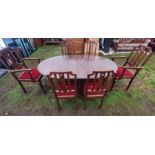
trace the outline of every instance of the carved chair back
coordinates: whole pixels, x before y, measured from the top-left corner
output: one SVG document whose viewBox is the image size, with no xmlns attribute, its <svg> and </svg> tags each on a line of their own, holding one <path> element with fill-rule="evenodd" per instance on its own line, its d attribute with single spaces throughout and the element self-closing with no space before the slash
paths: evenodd
<svg viewBox="0 0 155 155">
<path fill-rule="evenodd" d="M 139 46 L 135 48 L 134 49 L 131 53 L 126 61 L 123 66 L 129 65 L 130 66 L 134 66 L 139 67 L 137 66 L 141 67 L 145 65 L 145 64 L 152 54 L 151 48 L 149 47 Z"/>
<path fill-rule="evenodd" d="M 74 40 L 69 40 L 65 41 L 62 47 L 62 54 L 66 55 L 70 55 L 83 54 L 84 52 L 84 41 L 81 41 L 81 39 L 78 40 L 78 39 Z"/>
<path fill-rule="evenodd" d="M 95 71 L 91 74 L 88 74 L 86 85 L 85 89 L 86 93 L 92 92 L 93 94 L 94 92 L 94 96 L 96 94 L 100 94 L 104 92 L 107 92 L 111 87 L 115 76 L 114 75 L 114 71 Z M 91 82 L 91 86 L 90 88 L 90 84 Z"/>
<path fill-rule="evenodd" d="M 76 94 L 77 92 L 77 79 L 76 74 L 74 74 L 71 72 L 52 72 L 48 75 L 47 76 L 51 86 L 55 93 L 62 93 L 66 94 L 66 96 L 73 92 L 73 90 Z"/>
<path fill-rule="evenodd" d="M 21 59 L 19 52 L 20 54 L 20 48 L 16 48 L 14 49 L 10 48 L 6 48 L 0 51 L 0 60 L 1 62 L 4 66 L 5 67 L 8 69 L 13 70 L 19 69 L 23 67 L 23 65 L 26 69 L 27 67 L 23 61 L 22 62 L 22 57 Z"/>
<path fill-rule="evenodd" d="M 89 41 L 85 42 L 84 46 L 85 44 L 84 49 L 84 55 L 89 56 L 95 56 L 97 51 L 97 43 L 93 41 Z"/>
</svg>

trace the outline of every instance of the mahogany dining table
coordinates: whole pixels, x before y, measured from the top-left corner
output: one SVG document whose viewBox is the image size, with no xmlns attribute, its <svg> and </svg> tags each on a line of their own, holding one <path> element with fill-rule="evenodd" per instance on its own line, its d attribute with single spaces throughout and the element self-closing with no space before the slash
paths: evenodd
<svg viewBox="0 0 155 155">
<path fill-rule="evenodd" d="M 73 55 L 65 56 L 67 55 L 63 55 L 59 56 L 56 56 L 46 59 L 43 61 L 38 65 L 38 69 L 41 74 L 46 76 L 47 75 L 51 72 L 63 72 L 72 71 L 72 73 L 77 74 L 77 79 L 86 79 L 88 74 L 90 74 L 94 71 L 106 71 L 113 70 L 116 74 L 117 68 L 117 64 L 109 59 L 106 58 L 101 56 L 91 56 L 77 55 Z"/>
</svg>

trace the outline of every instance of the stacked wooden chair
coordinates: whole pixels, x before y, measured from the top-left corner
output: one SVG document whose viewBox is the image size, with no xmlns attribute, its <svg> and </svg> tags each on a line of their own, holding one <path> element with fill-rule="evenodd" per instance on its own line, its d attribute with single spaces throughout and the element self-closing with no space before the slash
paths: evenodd
<svg viewBox="0 0 155 155">
<path fill-rule="evenodd" d="M 40 60 L 39 58 L 21 58 L 20 54 L 21 50 L 20 48 L 6 48 L 1 51 L 0 52 L 0 60 L 1 62 L 4 66 L 11 74 L 16 80 L 22 89 L 24 93 L 28 93 L 27 92 L 22 83 L 25 82 L 39 83 L 39 84 L 45 94 L 45 91 L 43 87 L 42 82 L 41 83 L 42 76 L 37 69 L 38 68 L 28 68 L 27 64 L 26 66 L 26 61 L 30 60 L 31 61 L 37 61 L 39 64 Z"/>
<path fill-rule="evenodd" d="M 125 59 L 125 61 L 123 65 L 118 67 L 117 73 L 116 73 L 114 82 L 113 83 L 112 87 L 113 89 L 116 80 L 128 79 L 130 80 L 126 88 L 126 90 L 128 90 L 131 84 L 137 75 L 144 67 L 144 66 L 150 57 L 151 57 L 152 53 L 151 48 L 149 47 L 139 46 L 135 48 L 134 49 L 128 57 L 124 56 L 118 56 L 112 57 L 113 62 L 116 59 Z"/>
</svg>

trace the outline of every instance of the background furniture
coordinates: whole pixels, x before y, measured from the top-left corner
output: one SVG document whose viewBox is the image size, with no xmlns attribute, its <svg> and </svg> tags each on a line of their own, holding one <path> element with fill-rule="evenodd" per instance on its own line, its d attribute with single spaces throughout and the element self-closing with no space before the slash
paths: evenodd
<svg viewBox="0 0 155 155">
<path fill-rule="evenodd" d="M 40 87 L 42 88 L 43 92 L 45 92 L 41 81 L 42 75 L 38 72 L 37 68 L 33 68 L 31 69 L 26 65 L 25 61 L 30 60 L 34 60 L 40 62 L 40 59 L 36 58 L 26 58 L 22 59 L 19 54 L 21 50 L 20 48 L 4 48 L 0 53 L 0 60 L 1 62 L 16 80 L 24 92 L 25 93 L 27 93 L 26 90 L 23 85 L 22 82 L 35 82 L 39 83 Z"/>
<path fill-rule="evenodd" d="M 101 98 L 101 102 L 99 106 L 99 108 L 101 108 L 103 104 L 103 100 L 106 95 L 110 89 L 112 85 L 114 78 L 114 72 L 112 71 L 93 71 L 93 73 L 92 74 L 88 74 L 86 83 L 85 84 L 83 89 L 84 93 L 85 102 L 84 107 L 85 110 L 86 108 L 86 103 L 87 99 Z"/>
<path fill-rule="evenodd" d="M 63 45 L 62 48 L 62 54 L 65 55 L 78 55 L 76 54 L 91 56 L 92 54 L 92 56 L 96 55 L 98 47 L 98 44 L 94 41 L 87 40 L 81 39 L 68 39 L 66 40 L 65 40 Z"/>
<path fill-rule="evenodd" d="M 46 44 L 61 44 L 63 42 L 63 38 L 43 38 L 43 43 Z"/>
<path fill-rule="evenodd" d="M 74 38 L 69 38 L 65 40 L 63 45 L 62 48 L 62 54 L 65 55 L 73 55 L 80 54 L 84 54 L 84 46 L 85 40 L 81 38 L 82 39 L 77 38 L 73 39 Z"/>
<path fill-rule="evenodd" d="M 74 74 L 71 72 L 50 72 L 50 73 L 47 77 L 52 89 L 53 89 L 56 100 L 57 101 L 58 109 L 61 110 L 61 105 L 60 107 L 59 99 L 74 99 L 75 103 L 75 108 L 77 108 L 77 83 L 76 74 Z"/>
<path fill-rule="evenodd" d="M 147 47 L 144 47 L 140 46 L 138 47 L 137 47 L 133 50 L 129 56 L 130 57 L 122 56 L 112 57 L 112 60 L 119 59 L 126 59 L 125 63 L 122 66 L 118 67 L 117 73 L 116 73 L 114 82 L 112 87 L 112 89 L 115 83 L 115 80 L 128 79 L 130 79 L 128 86 L 127 85 L 126 90 L 128 90 L 131 84 L 135 78 L 136 76 L 141 70 L 145 64 L 151 56 L 152 55 L 151 48 Z"/>
<path fill-rule="evenodd" d="M 151 39 L 139 38 L 117 38 L 119 39 L 114 39 L 113 41 L 113 45 L 112 45 L 115 51 L 130 51 L 132 50 L 136 47 L 140 45 L 145 46 L 147 46 L 149 44 L 150 40 Z"/>
<path fill-rule="evenodd" d="M 151 47 L 152 51 L 155 52 L 155 38 L 151 38 L 151 42 L 147 45 L 150 47 Z"/>
<path fill-rule="evenodd" d="M 89 74 L 96 70 L 99 71 L 106 71 L 113 70 L 116 74 L 117 68 L 117 64 L 114 62 L 106 58 L 98 56 L 90 57 L 86 57 L 83 55 L 71 55 L 69 56 L 57 56 L 49 58 L 43 61 L 38 65 L 38 69 L 41 74 L 46 76 L 47 75 L 51 73 L 49 72 L 57 72 L 57 71 L 61 72 L 65 72 L 72 71 L 72 73 L 77 74 L 77 79 L 86 79 L 88 74 Z"/>
<path fill-rule="evenodd" d="M 38 47 L 39 47 L 43 45 L 43 38 L 33 38 L 34 42 L 37 48 Z"/>
<path fill-rule="evenodd" d="M 3 38 L 4 44 L 5 42 L 6 47 L 14 48 L 15 47 L 20 47 L 21 49 L 21 55 L 24 59 L 24 57 L 28 57 L 33 52 L 37 49 L 34 42 L 33 38 Z"/>
</svg>

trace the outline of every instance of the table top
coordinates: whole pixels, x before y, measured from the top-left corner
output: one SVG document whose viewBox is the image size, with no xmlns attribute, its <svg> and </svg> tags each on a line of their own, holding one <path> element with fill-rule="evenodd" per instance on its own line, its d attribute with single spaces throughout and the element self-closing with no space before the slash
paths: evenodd
<svg viewBox="0 0 155 155">
<path fill-rule="evenodd" d="M 72 71 L 72 73 L 77 74 L 77 78 L 80 79 L 86 79 L 88 74 L 92 73 L 94 71 L 106 71 L 113 70 L 115 73 L 117 70 L 117 64 L 114 62 L 104 57 L 99 56 L 87 57 L 82 55 L 66 56 L 65 56 L 61 55 L 63 56 L 57 56 L 49 58 L 43 61 L 38 65 L 38 69 L 41 74 L 46 76 L 47 75 L 51 72 L 61 72 Z"/>
</svg>

